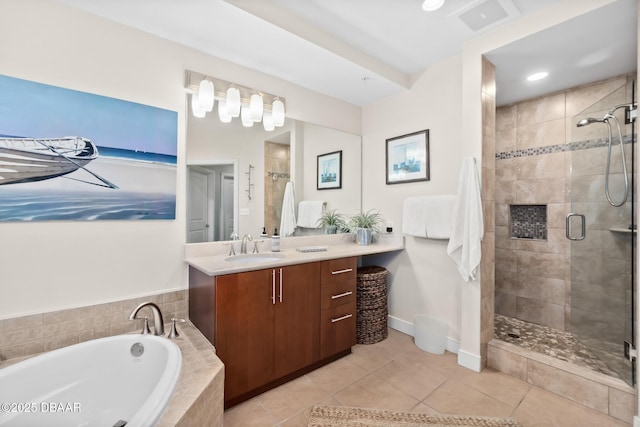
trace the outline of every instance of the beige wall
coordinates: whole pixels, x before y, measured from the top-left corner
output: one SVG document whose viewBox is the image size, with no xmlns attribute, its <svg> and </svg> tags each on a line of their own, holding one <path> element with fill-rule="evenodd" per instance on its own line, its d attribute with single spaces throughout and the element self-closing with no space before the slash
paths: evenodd
<svg viewBox="0 0 640 427">
<path fill-rule="evenodd" d="M 290 117 L 360 134 L 360 108 L 327 97 L 253 70 L 247 69 L 158 38 L 47 0 L 4 0 L 0 4 L 0 74 L 150 105 L 178 112 L 177 217 L 175 221 L 128 221 L 1 223 L 0 228 L 3 243 L 0 248 L 0 318 L 100 303 L 188 287 L 183 259 L 185 236 L 185 156 L 186 144 L 184 70 L 190 69 L 287 98 L 287 112 Z"/>
</svg>

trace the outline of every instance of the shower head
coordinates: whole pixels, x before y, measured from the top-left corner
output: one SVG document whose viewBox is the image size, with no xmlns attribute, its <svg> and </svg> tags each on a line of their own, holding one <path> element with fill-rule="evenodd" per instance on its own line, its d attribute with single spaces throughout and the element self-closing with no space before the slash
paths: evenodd
<svg viewBox="0 0 640 427">
<path fill-rule="evenodd" d="M 598 119 L 589 117 L 590 118 L 584 119 L 579 121 L 576 126 L 579 127 L 585 126 L 594 123 L 605 123 L 607 119 L 607 117 L 606 117 L 602 119 Z"/>
</svg>

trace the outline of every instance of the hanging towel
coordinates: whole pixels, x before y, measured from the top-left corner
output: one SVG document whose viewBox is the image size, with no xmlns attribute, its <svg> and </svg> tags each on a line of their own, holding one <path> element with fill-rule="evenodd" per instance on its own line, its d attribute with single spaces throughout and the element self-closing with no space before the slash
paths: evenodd
<svg viewBox="0 0 640 427">
<path fill-rule="evenodd" d="M 451 219 L 456 199 L 455 195 L 441 195 L 437 196 L 430 196 L 410 197 L 404 200 L 403 207 L 403 212 L 402 233 L 420 237 L 435 239 L 447 239 L 450 237 L 451 225 Z"/>
<path fill-rule="evenodd" d="M 287 237 L 293 235 L 296 226 L 295 205 L 294 186 L 293 182 L 287 182 L 285 189 L 281 214 L 280 233 L 281 237 Z"/>
<path fill-rule="evenodd" d="M 447 253 L 455 262 L 461 275 L 465 281 L 476 278 L 477 272 L 481 257 L 481 242 L 484 232 L 481 194 L 475 159 L 471 157 L 464 157 L 459 179 L 457 200 L 453 211 L 451 236 L 447 249 Z"/>
<path fill-rule="evenodd" d="M 298 208 L 298 219 L 297 223 L 298 227 L 307 228 L 319 228 L 318 222 L 321 218 L 324 212 L 324 208 L 327 202 L 321 201 L 300 201 Z"/>
</svg>

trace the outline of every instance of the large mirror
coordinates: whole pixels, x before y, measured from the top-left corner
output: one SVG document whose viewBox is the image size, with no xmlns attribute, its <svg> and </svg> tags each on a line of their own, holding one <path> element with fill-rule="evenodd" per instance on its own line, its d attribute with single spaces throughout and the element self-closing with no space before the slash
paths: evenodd
<svg viewBox="0 0 640 427">
<path fill-rule="evenodd" d="M 187 243 L 230 240 L 232 232 L 237 232 L 239 236 L 248 233 L 255 237 L 261 234 L 264 227 L 271 236 L 280 225 L 281 213 L 286 184 L 290 181 L 294 184 L 296 215 L 300 201 L 325 202 L 325 210 L 336 210 L 348 217 L 361 211 L 361 136 L 287 118 L 284 125 L 270 132 L 264 130 L 262 123 L 256 123 L 250 128 L 243 127 L 238 118 L 229 123 L 221 123 L 215 110 L 204 118 L 196 118 L 189 114 L 187 124 Z M 341 188 L 317 189 L 318 156 L 342 151 Z M 293 236 L 323 233 L 321 229 L 296 227 Z"/>
</svg>

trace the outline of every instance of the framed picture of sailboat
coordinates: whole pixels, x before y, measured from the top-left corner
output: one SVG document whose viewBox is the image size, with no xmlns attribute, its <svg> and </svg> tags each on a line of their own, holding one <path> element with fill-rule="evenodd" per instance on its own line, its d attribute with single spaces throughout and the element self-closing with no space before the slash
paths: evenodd
<svg viewBox="0 0 640 427">
<path fill-rule="evenodd" d="M 317 156 L 317 190 L 338 189 L 342 188 L 342 150 L 324 154 L 322 154 Z"/>
<path fill-rule="evenodd" d="M 0 181 L 0 221 L 93 220 L 129 220 L 176 219 L 177 112 L 118 99 L 0 75 Z"/>
</svg>

